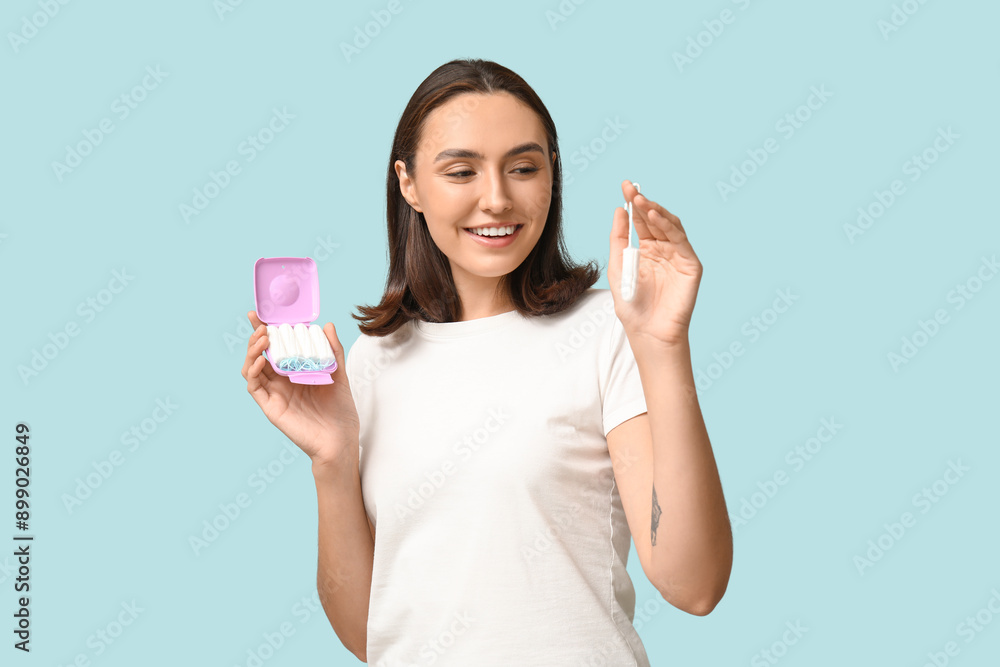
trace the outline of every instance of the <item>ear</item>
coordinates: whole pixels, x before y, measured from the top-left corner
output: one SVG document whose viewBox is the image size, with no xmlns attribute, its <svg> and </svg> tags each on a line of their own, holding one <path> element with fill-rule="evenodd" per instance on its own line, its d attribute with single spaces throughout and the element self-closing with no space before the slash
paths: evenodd
<svg viewBox="0 0 1000 667">
<path fill-rule="evenodd" d="M 419 212 L 423 212 L 416 201 L 413 182 L 411 178 L 407 175 L 405 164 L 402 160 L 396 160 L 394 166 L 400 185 L 401 193 L 408 203 Z"/>
</svg>

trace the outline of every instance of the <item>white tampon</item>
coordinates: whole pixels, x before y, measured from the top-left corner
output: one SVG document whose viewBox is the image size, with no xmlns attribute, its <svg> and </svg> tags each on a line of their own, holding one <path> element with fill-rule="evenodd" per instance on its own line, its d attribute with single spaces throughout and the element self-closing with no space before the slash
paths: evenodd
<svg viewBox="0 0 1000 667">
<path fill-rule="evenodd" d="M 309 326 L 309 334 L 313 348 L 317 355 L 317 363 L 320 368 L 324 368 L 330 366 L 335 360 L 335 356 L 331 346 L 322 328 L 317 325 L 313 324 Z"/>
<path fill-rule="evenodd" d="M 318 357 L 318 353 L 314 353 L 312 346 L 312 341 L 310 340 L 308 327 L 303 323 L 296 323 L 292 328 L 293 333 L 296 346 L 294 349 L 297 357 L 301 359 L 306 359 L 312 357 Z"/>
<path fill-rule="evenodd" d="M 279 327 L 275 325 L 267 325 L 267 332 L 269 343 L 269 355 L 271 360 L 275 362 L 287 356 L 284 351 L 282 338 L 279 332 Z"/>
<path fill-rule="evenodd" d="M 629 237 L 628 246 L 623 249 L 622 260 L 621 285 L 621 296 L 626 301 L 630 301 L 634 298 L 636 289 L 638 271 L 640 252 L 639 248 L 631 247 L 631 239 L 633 224 L 633 212 L 631 202 L 626 201 L 626 207 L 628 215 L 629 231 Z M 632 182 L 638 193 L 640 187 L 638 183 Z"/>
<path fill-rule="evenodd" d="M 288 323 L 281 323 L 278 328 L 278 335 L 281 341 L 281 348 L 282 356 L 274 358 L 276 365 L 282 359 L 295 355 L 295 351 L 297 347 L 292 325 Z"/>
</svg>

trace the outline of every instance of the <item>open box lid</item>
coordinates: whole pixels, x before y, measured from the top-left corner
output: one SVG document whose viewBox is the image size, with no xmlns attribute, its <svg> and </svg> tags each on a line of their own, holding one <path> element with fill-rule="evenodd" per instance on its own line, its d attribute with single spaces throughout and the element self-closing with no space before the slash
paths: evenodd
<svg viewBox="0 0 1000 667">
<path fill-rule="evenodd" d="M 320 308 L 318 272 L 316 262 L 310 257 L 279 257 L 265 258 L 261 257 L 254 264 L 254 293 L 255 305 L 258 318 L 266 324 L 310 324 L 319 317 Z"/>
</svg>

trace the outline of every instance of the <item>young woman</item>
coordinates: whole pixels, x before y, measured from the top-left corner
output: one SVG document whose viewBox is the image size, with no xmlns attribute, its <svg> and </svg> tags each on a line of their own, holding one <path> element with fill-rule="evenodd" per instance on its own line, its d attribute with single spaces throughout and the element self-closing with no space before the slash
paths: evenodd
<svg viewBox="0 0 1000 667">
<path fill-rule="evenodd" d="M 610 290 L 593 289 L 601 270 L 568 261 L 562 236 L 561 169 L 554 122 L 535 92 L 515 73 L 491 61 L 457 59 L 438 68 L 414 92 L 397 126 L 386 178 L 390 270 L 381 303 L 354 316 L 362 332 L 346 358 L 332 322 L 323 327 L 339 362 L 333 385 L 297 385 L 275 374 L 260 354 L 268 347 L 266 328 L 251 310 L 254 327 L 243 368 L 248 390 L 270 421 L 310 456 L 319 502 L 318 591 L 331 624 L 347 649 L 374 665 L 650 665 L 634 625 L 635 592 L 625 567 L 632 539 L 645 575 L 669 603 L 691 614 L 708 615 L 725 593 L 732 565 L 732 536 L 719 476 L 696 396 L 687 334 L 702 270 L 678 218 L 624 181 L 621 193 L 631 202 L 641 253 L 636 298 L 626 303 L 619 292 L 623 248 L 628 244 L 627 212 L 620 206 L 613 211 L 608 272 Z"/>
</svg>

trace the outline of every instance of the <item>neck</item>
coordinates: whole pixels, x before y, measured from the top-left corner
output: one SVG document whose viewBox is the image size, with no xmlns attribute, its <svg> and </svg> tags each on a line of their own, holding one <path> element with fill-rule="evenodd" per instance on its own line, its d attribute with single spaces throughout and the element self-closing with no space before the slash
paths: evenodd
<svg viewBox="0 0 1000 667">
<path fill-rule="evenodd" d="M 461 313 L 458 321 L 466 321 L 499 315 L 515 309 L 507 296 L 497 294 L 497 288 L 500 283 L 501 278 L 480 278 L 474 281 L 465 281 L 461 284 L 456 284 L 461 304 Z"/>
</svg>

